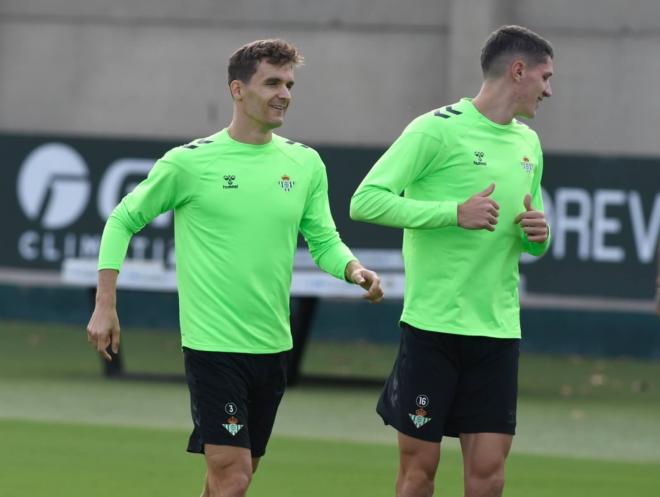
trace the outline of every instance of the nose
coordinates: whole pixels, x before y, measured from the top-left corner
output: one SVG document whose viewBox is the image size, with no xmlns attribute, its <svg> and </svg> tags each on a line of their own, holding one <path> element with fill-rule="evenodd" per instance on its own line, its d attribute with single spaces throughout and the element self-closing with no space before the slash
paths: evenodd
<svg viewBox="0 0 660 497">
<path fill-rule="evenodd" d="M 548 83 L 544 91 L 544 97 L 551 97 L 552 95 L 552 90 L 550 84 Z"/>
<path fill-rule="evenodd" d="M 290 89 L 286 87 L 288 86 L 282 85 L 279 92 L 278 93 L 278 97 L 283 99 L 290 100 L 291 98 L 291 94 Z"/>
</svg>

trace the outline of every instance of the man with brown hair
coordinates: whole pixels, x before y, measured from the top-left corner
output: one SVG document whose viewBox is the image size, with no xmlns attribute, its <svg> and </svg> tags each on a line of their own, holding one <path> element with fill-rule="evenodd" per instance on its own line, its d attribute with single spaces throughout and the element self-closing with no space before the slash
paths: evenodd
<svg viewBox="0 0 660 497">
<path fill-rule="evenodd" d="M 194 428 L 188 447 L 189 452 L 204 453 L 208 471 L 202 497 L 243 497 L 266 447 L 285 386 L 285 354 L 292 346 L 289 319 L 289 291 L 299 230 L 304 235 L 317 266 L 338 278 L 364 287 L 368 301 L 379 302 L 383 296 L 377 274 L 362 267 L 339 237 L 330 212 L 325 167 L 316 150 L 276 135 L 272 130 L 280 126 L 291 101 L 294 68 L 304 60 L 296 48 L 283 40 L 257 40 L 238 49 L 229 59 L 228 82 L 234 105 L 230 126 L 213 135 L 173 149 L 155 164 L 147 179 L 121 201 L 111 215 L 104 230 L 99 257 L 99 276 L 96 306 L 88 327 L 88 338 L 108 360 L 107 346 L 119 350 L 119 324 L 115 307 L 116 281 L 131 236 L 164 210 L 175 210 L 175 234 L 181 334 Z"/>
<path fill-rule="evenodd" d="M 396 487 L 396 497 L 431 497 L 443 436 L 459 437 L 463 454 L 465 497 L 499 497 L 503 492 L 505 460 L 509 452 L 516 424 L 517 375 L 520 331 L 518 293 L 518 260 L 523 251 L 538 256 L 548 249 L 549 235 L 541 197 L 542 153 L 537 134 L 514 118 L 534 116 L 541 100 L 552 95 L 549 80 L 553 73 L 553 51 L 548 41 L 520 26 L 504 26 L 487 39 L 481 58 L 484 81 L 477 96 L 432 111 L 414 120 L 365 177 L 352 199 L 351 218 L 404 229 L 403 250 L 406 280 L 400 352 L 376 408 L 383 420 L 398 431 L 400 466 Z"/>
</svg>

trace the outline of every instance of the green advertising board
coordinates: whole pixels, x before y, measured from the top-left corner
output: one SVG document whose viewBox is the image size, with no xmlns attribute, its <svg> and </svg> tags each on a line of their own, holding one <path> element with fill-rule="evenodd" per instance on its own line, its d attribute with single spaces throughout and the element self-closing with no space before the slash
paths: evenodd
<svg viewBox="0 0 660 497">
<path fill-rule="evenodd" d="M 553 234 L 553 243 L 548 253 L 540 259 L 524 258 L 520 266 L 525 290 L 537 294 L 588 296 L 646 300 L 652 299 L 655 291 L 656 257 L 660 226 L 660 159 L 644 158 L 584 156 L 547 154 L 545 161 L 543 185 L 546 210 Z M 155 160 L 178 142 L 49 136 L 28 136 L 0 134 L 0 146 L 3 151 L 3 180 L 0 185 L 4 229 L 0 251 L 0 268 L 58 270 L 66 257 L 96 257 L 104 221 L 119 200 L 144 177 Z M 327 166 L 333 214 L 343 239 L 353 248 L 373 248 L 400 249 L 402 231 L 352 222 L 348 215 L 350 197 L 362 178 L 384 150 L 372 148 L 317 146 Z M 161 260 L 170 266 L 174 263 L 172 216 L 170 212 L 159 217 L 133 239 L 128 255 L 132 258 Z"/>
</svg>

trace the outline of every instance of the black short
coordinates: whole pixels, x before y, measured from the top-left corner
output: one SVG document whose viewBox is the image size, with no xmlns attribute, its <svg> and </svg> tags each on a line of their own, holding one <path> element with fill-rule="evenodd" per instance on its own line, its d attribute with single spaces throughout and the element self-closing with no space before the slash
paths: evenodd
<svg viewBox="0 0 660 497">
<path fill-rule="evenodd" d="M 443 435 L 455 437 L 462 433 L 497 433 L 514 434 L 516 425 L 517 384 L 519 349 L 519 340 L 461 335 L 424 331 L 403 323 L 399 354 L 378 402 L 377 411 L 384 421 L 402 433 L 415 438 L 435 442 L 441 441 Z"/>
<path fill-rule="evenodd" d="M 260 457 L 264 455 L 267 443 L 271 434 L 278 407 L 286 387 L 286 352 L 271 354 L 253 354 L 197 351 L 183 347 L 185 370 L 190 393 L 192 418 L 194 426 L 187 450 L 196 453 L 204 453 L 204 444 L 237 446 L 250 449 L 253 457 Z"/>
</svg>

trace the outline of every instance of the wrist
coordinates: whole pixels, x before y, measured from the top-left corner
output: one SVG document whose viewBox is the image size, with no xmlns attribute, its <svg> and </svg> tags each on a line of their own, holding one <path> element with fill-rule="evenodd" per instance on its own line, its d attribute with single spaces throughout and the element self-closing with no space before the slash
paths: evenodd
<svg viewBox="0 0 660 497">
<path fill-rule="evenodd" d="M 95 301 L 96 306 L 110 308 L 116 308 L 116 295 L 111 293 L 101 292 L 97 291 Z"/>
<path fill-rule="evenodd" d="M 456 203 L 455 220 L 455 226 L 460 227 L 462 227 L 461 221 L 462 219 L 462 214 L 461 209 L 463 205 L 464 204 Z"/>
<path fill-rule="evenodd" d="M 358 270 L 363 269 L 362 265 L 357 260 L 353 259 L 354 260 L 349 261 L 345 268 L 345 273 L 344 275 L 346 280 L 350 282 L 353 282 L 351 277 L 354 272 Z"/>
</svg>

